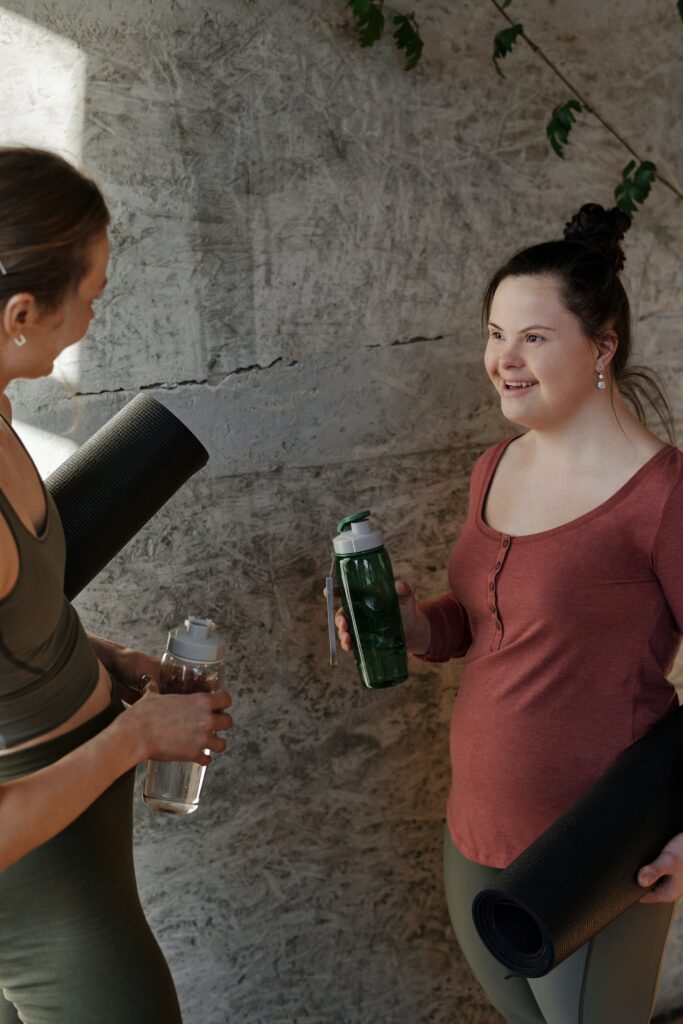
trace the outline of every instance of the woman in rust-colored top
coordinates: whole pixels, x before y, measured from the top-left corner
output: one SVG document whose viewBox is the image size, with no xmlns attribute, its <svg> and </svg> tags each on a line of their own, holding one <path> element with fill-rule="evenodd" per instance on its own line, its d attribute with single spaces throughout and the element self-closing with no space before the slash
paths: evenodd
<svg viewBox="0 0 683 1024">
<path fill-rule="evenodd" d="M 484 315 L 489 332 L 484 362 L 506 418 L 524 430 L 484 451 L 472 470 L 468 512 L 449 563 L 449 593 L 418 605 L 408 583 L 397 582 L 409 651 L 428 661 L 465 657 L 451 731 L 452 786 L 448 801 L 444 864 L 449 911 L 459 944 L 491 1001 L 509 1024 L 645 1024 L 650 1019 L 665 941 L 676 899 L 683 894 L 683 834 L 672 838 L 653 865 L 643 865 L 638 880 L 649 893 L 567 960 L 539 980 L 510 977 L 479 941 L 471 919 L 471 899 L 603 774 L 618 755 L 678 704 L 669 676 L 683 629 L 683 455 L 675 445 L 672 415 L 653 372 L 632 365 L 629 305 L 619 274 L 624 262 L 620 242 L 631 221 L 626 214 L 589 203 L 567 224 L 563 238 L 518 252 L 494 276 L 485 292 Z M 643 401 L 654 407 L 671 443 L 665 443 L 645 426 Z M 342 648 L 351 648 L 347 624 L 339 610 L 337 620 Z"/>
</svg>

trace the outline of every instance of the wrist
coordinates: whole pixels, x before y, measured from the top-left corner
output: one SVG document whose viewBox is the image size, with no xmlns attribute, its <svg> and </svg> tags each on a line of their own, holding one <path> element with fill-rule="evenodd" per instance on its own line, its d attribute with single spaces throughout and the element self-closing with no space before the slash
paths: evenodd
<svg viewBox="0 0 683 1024">
<path fill-rule="evenodd" d="M 148 746 L 146 734 L 139 716 L 131 709 L 127 709 L 118 716 L 108 729 L 112 732 L 110 738 L 116 759 L 121 761 L 124 771 L 136 766 L 146 760 L 148 756 Z"/>
<path fill-rule="evenodd" d="M 431 647 L 431 626 L 428 618 L 422 611 L 418 610 L 416 617 L 416 626 L 409 649 L 411 653 L 417 656 L 423 656 L 427 655 Z"/>
</svg>

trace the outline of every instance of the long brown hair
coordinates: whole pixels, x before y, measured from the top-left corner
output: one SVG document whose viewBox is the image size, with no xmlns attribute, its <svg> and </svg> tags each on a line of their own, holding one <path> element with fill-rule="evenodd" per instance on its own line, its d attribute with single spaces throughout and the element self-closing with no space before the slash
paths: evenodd
<svg viewBox="0 0 683 1024">
<path fill-rule="evenodd" d="M 33 294 L 41 308 L 48 310 L 56 308 L 67 294 L 76 287 L 87 271 L 87 252 L 89 242 L 109 225 L 110 215 L 100 189 L 93 181 L 55 153 L 30 147 L 0 147 L 0 261 L 7 273 L 0 272 L 0 310 L 15 293 L 26 292 Z"/>
<path fill-rule="evenodd" d="M 485 291 L 482 310 L 483 324 L 488 323 L 493 297 L 501 281 L 508 276 L 550 275 L 558 280 L 566 308 L 579 319 L 588 338 L 595 339 L 607 328 L 613 329 L 618 336 L 618 344 L 611 363 L 613 380 L 641 423 L 646 423 L 646 404 L 653 409 L 672 444 L 676 445 L 674 418 L 663 384 L 656 373 L 648 367 L 630 364 L 632 337 L 629 300 L 619 275 L 625 259 L 620 243 L 631 222 L 627 214 L 616 208 L 608 210 L 597 204 L 586 204 L 567 224 L 562 239 L 539 244 L 517 252 L 493 275 Z"/>
</svg>

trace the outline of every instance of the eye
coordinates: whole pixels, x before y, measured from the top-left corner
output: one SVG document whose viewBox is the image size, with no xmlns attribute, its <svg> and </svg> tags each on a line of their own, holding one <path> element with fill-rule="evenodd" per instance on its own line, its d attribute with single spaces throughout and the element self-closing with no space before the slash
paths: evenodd
<svg viewBox="0 0 683 1024">
<path fill-rule="evenodd" d="M 498 340 L 502 337 L 501 332 L 495 330 L 491 330 L 489 333 L 489 338 L 494 340 Z"/>
<path fill-rule="evenodd" d="M 540 341 L 544 340 L 542 336 L 535 334 L 530 334 L 526 336 L 526 340 L 528 341 L 533 338 L 535 344 L 536 341 Z"/>
</svg>

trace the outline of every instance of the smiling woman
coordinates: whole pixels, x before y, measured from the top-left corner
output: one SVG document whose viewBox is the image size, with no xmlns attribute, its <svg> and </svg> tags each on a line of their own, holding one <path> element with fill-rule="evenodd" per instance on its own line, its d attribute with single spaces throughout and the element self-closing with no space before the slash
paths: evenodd
<svg viewBox="0 0 683 1024">
<path fill-rule="evenodd" d="M 462 950 L 494 1006 L 510 1024 L 648 1024 L 675 898 L 683 895 L 683 834 L 672 837 L 655 861 L 639 870 L 644 897 L 543 978 L 514 977 L 489 953 L 476 932 L 470 910 L 473 898 L 594 784 L 625 749 L 677 706 L 677 696 L 669 676 L 683 633 L 683 453 L 647 429 L 641 400 L 648 398 L 673 438 L 672 418 L 663 391 L 650 370 L 630 366 L 631 333 L 628 300 L 618 274 L 624 262 L 620 242 L 630 221 L 622 212 L 591 205 L 583 207 L 566 228 L 564 237 L 518 252 L 494 274 L 485 292 L 483 314 L 489 333 L 483 362 L 505 418 L 525 429 L 485 450 L 472 468 L 468 510 L 448 565 L 449 592 L 419 604 L 407 581 L 396 581 L 408 651 L 431 662 L 465 658 L 453 712 L 450 743 L 452 772 L 444 847 L 444 879 L 453 928 Z M 341 610 L 336 614 L 342 649 L 351 647 L 348 626 Z"/>
<path fill-rule="evenodd" d="M 0 1024 L 93 1024 L 180 1024 L 180 1012 L 171 974 L 142 911 L 137 893 L 132 852 L 132 791 L 135 765 L 146 759 L 210 763 L 209 751 L 222 751 L 226 744 L 215 732 L 230 728 L 228 693 L 161 696 L 151 691 L 126 710 L 112 682 L 112 676 L 134 686 L 144 676 L 158 678 L 158 660 L 87 634 L 64 592 L 65 540 L 56 506 L 12 426 L 10 404 L 2 392 L 12 380 L 46 376 L 61 352 L 84 338 L 93 315 L 92 303 L 106 287 L 109 212 L 97 185 L 55 154 L 28 148 L 0 149 L 0 993 Z"/>
</svg>

